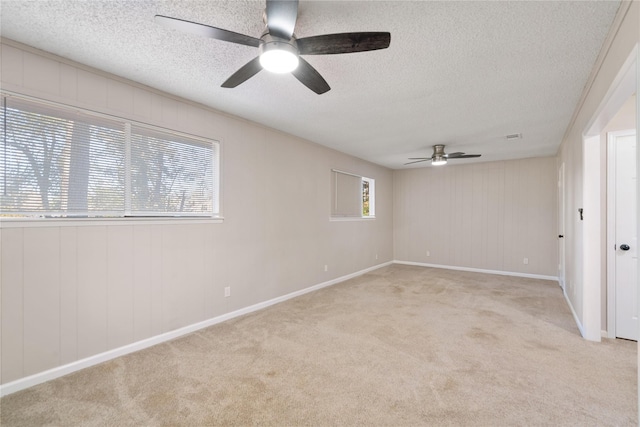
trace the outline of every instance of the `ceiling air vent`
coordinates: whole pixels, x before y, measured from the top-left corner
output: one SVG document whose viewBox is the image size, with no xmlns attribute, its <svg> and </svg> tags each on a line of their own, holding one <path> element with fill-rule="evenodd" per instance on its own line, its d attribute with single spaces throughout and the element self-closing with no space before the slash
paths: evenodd
<svg viewBox="0 0 640 427">
<path fill-rule="evenodd" d="M 517 134 L 512 134 L 506 135 L 506 139 L 509 140 L 514 140 L 523 138 L 521 133 L 515 133 Z"/>
</svg>

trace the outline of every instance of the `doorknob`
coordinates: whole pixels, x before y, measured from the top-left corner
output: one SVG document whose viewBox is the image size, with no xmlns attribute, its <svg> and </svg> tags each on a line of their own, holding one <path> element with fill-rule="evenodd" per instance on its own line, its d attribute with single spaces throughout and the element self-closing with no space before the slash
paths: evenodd
<svg viewBox="0 0 640 427">
<path fill-rule="evenodd" d="M 630 246 L 626 244 L 622 244 L 621 246 L 620 244 L 620 249 L 624 251 L 628 251 L 630 248 Z"/>
<path fill-rule="evenodd" d="M 558 235 L 558 238 L 564 238 L 564 235 Z"/>
</svg>

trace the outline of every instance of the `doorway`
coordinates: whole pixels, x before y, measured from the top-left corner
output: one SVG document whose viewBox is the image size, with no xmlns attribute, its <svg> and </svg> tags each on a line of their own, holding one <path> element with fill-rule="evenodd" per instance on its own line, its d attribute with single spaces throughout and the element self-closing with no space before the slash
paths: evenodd
<svg viewBox="0 0 640 427">
<path fill-rule="evenodd" d="M 581 247 L 582 251 L 581 268 L 578 274 L 582 282 L 582 322 L 580 330 L 584 338 L 594 341 L 600 341 L 602 336 L 611 337 L 610 314 L 614 311 L 610 310 L 606 272 L 602 269 L 607 266 L 606 215 L 605 185 L 606 181 L 606 133 L 610 122 L 636 92 L 638 70 L 638 46 L 636 45 L 621 68 L 593 117 L 588 123 L 583 134 L 582 191 L 582 206 L 578 207 L 582 237 Z M 634 102 L 635 116 L 638 111 Z M 629 127 L 638 128 L 635 123 Z M 639 97 L 634 97 L 636 103 Z"/>
</svg>

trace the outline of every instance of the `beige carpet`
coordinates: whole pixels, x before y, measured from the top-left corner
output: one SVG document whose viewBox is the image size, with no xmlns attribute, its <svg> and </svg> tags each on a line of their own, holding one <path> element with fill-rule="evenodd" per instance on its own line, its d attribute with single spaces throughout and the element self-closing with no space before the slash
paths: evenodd
<svg viewBox="0 0 640 427">
<path fill-rule="evenodd" d="M 612 426 L 637 425 L 636 342 L 605 339 L 601 344 L 582 340 L 556 282 L 394 265 L 158 346 L 7 396 L 1 400 L 1 426 L 78 425 L 190 425 L 366 426 L 465 425 L 539 425 Z"/>
</svg>

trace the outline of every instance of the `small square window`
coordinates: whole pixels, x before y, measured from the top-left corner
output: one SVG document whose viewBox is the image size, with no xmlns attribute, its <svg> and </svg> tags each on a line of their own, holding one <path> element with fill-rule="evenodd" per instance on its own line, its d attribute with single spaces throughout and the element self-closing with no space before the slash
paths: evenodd
<svg viewBox="0 0 640 427">
<path fill-rule="evenodd" d="M 375 179 L 336 170 L 332 170 L 332 199 L 331 218 L 375 218 Z"/>
</svg>

